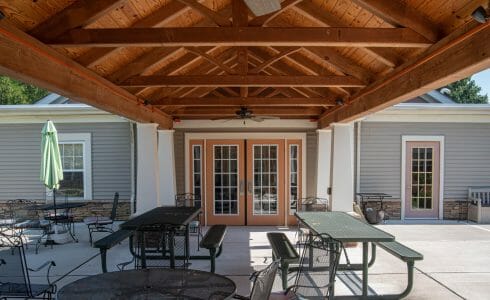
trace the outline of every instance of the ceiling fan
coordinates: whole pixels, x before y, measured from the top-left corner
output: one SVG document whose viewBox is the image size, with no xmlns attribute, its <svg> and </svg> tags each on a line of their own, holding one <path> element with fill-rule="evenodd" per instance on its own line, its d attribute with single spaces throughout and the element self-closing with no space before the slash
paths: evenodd
<svg viewBox="0 0 490 300">
<path fill-rule="evenodd" d="M 279 117 L 273 116 L 257 116 L 250 110 L 246 107 L 241 107 L 240 109 L 235 112 L 235 116 L 231 117 L 227 117 L 214 119 L 212 120 L 225 120 L 227 121 L 236 119 L 241 120 L 243 120 L 244 125 L 246 120 L 251 120 L 257 122 L 262 122 L 267 119 L 279 119 Z"/>
</svg>

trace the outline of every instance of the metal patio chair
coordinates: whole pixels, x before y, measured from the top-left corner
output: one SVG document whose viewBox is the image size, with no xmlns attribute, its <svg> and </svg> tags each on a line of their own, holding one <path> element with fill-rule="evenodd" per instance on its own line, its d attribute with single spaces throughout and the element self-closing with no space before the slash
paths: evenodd
<svg viewBox="0 0 490 300">
<path fill-rule="evenodd" d="M 182 193 L 175 195 L 175 202 L 177 207 L 189 207 L 200 206 L 201 202 L 197 200 L 195 194 L 191 193 Z M 201 220 L 202 212 L 201 212 L 196 219 L 192 221 L 189 225 L 190 234 L 191 233 L 197 234 L 198 242 L 198 252 L 200 249 L 200 241 L 203 237 L 202 228 L 202 224 Z M 185 234 L 185 232 L 178 231 L 177 234 Z"/>
<path fill-rule="evenodd" d="M 253 280 L 253 285 L 252 290 L 249 296 L 236 295 L 232 298 L 238 299 L 245 300 L 261 300 L 268 299 L 271 293 L 276 276 L 279 265 L 279 260 L 273 262 L 263 270 L 255 272 L 251 275 L 250 279 Z"/>
<path fill-rule="evenodd" d="M 83 222 L 88 226 L 90 245 L 93 241 L 92 234 L 95 232 L 114 232 L 113 227 L 113 223 L 116 217 L 119 198 L 119 193 L 115 192 L 113 202 L 111 213 L 109 217 L 105 216 L 93 216 L 84 218 Z"/>
<path fill-rule="evenodd" d="M 333 239 L 329 236 L 325 234 L 319 235 L 310 235 L 307 242 L 304 247 L 298 268 L 298 272 L 293 285 L 284 292 L 279 294 L 275 293 L 273 299 L 332 299 L 336 274 L 342 250 L 342 243 Z"/>
<path fill-rule="evenodd" d="M 308 196 L 310 197 L 301 198 L 297 203 L 297 207 L 296 212 L 320 211 L 327 211 L 328 205 L 328 199 L 314 196 Z M 298 228 L 297 232 L 298 236 L 298 245 L 300 246 L 304 244 L 309 234 L 309 229 L 303 226 L 301 222 L 298 222 Z"/>
<path fill-rule="evenodd" d="M 50 282 L 50 269 L 55 265 L 54 261 L 48 261 L 37 268 L 28 268 L 26 260 L 23 239 L 17 235 L 8 235 L 4 233 L 0 233 L 0 299 L 20 298 L 27 299 L 51 299 L 56 292 L 56 285 Z M 47 284 L 35 284 L 31 283 L 29 272 L 38 272 L 47 268 L 46 274 Z"/>
</svg>

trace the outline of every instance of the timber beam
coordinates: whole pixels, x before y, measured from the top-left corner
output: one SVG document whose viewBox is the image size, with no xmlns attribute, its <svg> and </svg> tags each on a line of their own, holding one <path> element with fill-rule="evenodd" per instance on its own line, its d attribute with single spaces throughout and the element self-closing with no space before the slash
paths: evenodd
<svg viewBox="0 0 490 300">
<path fill-rule="evenodd" d="M 127 118 L 139 122 L 159 124 L 161 128 L 172 128 L 173 122 L 171 118 L 159 110 L 144 105 L 144 101 L 84 67 L 74 62 L 68 58 L 11 25 L 7 20 L 0 20 L 0 73 L 24 82 L 44 88 L 72 99 Z"/>
<path fill-rule="evenodd" d="M 289 87 L 293 86 L 302 87 L 363 87 L 365 84 L 355 77 L 349 76 L 291 76 L 283 75 L 285 76 L 249 75 L 195 75 L 167 76 L 151 75 L 145 76 L 132 77 L 119 85 L 126 87 L 240 87 L 244 86 L 263 87 Z"/>
<path fill-rule="evenodd" d="M 157 28 L 91 29 L 74 29 L 59 38 L 42 40 L 47 44 L 59 47 L 127 47 L 131 46 L 146 47 L 179 46 L 319 46 L 342 47 L 427 47 L 433 43 L 412 29 L 404 28 L 387 28 L 333 27 L 326 28 L 318 27 L 299 28 L 291 27 L 287 28 L 265 27 L 188 27 L 186 28 Z"/>
<path fill-rule="evenodd" d="M 335 97 L 326 97 L 324 98 L 320 97 L 316 98 L 298 97 L 293 98 L 281 97 L 249 97 L 245 98 L 241 97 L 227 97 L 223 98 L 219 97 L 200 97 L 196 98 L 190 97 L 185 97 L 181 98 L 164 98 L 151 102 L 151 105 L 160 106 L 296 106 L 300 107 L 313 106 L 335 106 Z"/>
<path fill-rule="evenodd" d="M 463 26 L 427 50 L 424 54 L 413 61 L 405 64 L 387 76 L 368 86 L 349 99 L 345 105 L 323 114 L 319 121 L 319 127 L 324 128 L 335 122 L 349 122 L 407 100 L 466 77 L 490 67 L 490 22 L 477 25 L 475 21 Z"/>
</svg>

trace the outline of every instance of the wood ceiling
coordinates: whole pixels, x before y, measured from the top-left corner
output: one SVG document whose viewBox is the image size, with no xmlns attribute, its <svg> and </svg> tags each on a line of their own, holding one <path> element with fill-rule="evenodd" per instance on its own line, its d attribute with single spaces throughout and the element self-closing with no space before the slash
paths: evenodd
<svg viewBox="0 0 490 300">
<path fill-rule="evenodd" d="M 490 30 L 488 24 L 478 24 L 471 19 L 471 13 L 479 6 L 488 7 L 488 1 L 432 0 L 284 0 L 280 11 L 264 16 L 254 16 L 240 0 L 0 0 L 0 11 L 6 16 L 0 23 L 0 73 L 37 84 L 78 100 L 138 121 L 154 121 L 167 128 L 172 127 L 172 119 L 208 119 L 233 116 L 238 107 L 247 106 L 257 115 L 317 119 L 321 129 L 334 122 L 350 120 L 425 92 L 489 66 Z"/>
</svg>

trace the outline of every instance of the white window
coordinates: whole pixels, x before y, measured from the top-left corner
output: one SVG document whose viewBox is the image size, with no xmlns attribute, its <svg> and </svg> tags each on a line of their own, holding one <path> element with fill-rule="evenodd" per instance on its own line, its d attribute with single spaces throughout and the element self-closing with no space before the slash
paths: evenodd
<svg viewBox="0 0 490 300">
<path fill-rule="evenodd" d="M 59 144 L 61 159 L 62 161 L 64 180 L 60 183 L 59 194 L 68 197 L 68 199 L 75 199 L 92 200 L 92 187 L 91 164 L 91 137 L 89 133 L 75 133 L 73 134 L 59 134 Z"/>
</svg>

